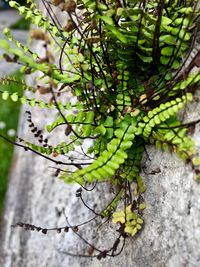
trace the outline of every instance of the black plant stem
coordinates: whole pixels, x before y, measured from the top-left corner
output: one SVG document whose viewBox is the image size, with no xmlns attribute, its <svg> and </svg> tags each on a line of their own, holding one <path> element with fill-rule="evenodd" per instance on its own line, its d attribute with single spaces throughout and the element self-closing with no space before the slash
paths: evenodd
<svg viewBox="0 0 200 267">
<path fill-rule="evenodd" d="M 78 162 L 80 163 L 73 162 L 69 163 L 61 161 L 58 161 L 51 158 L 31 148 L 27 146 L 17 143 L 16 142 L 9 139 L 1 134 L 0 133 L 0 138 L 4 139 L 6 141 L 11 144 L 15 145 L 19 147 L 21 147 L 25 149 L 25 151 L 30 151 L 50 161 L 54 162 L 54 163 L 59 165 L 74 166 L 76 167 L 80 165 L 80 164 L 83 165 L 90 165 L 91 163 L 92 162 L 88 163 L 82 163 Z"/>
</svg>

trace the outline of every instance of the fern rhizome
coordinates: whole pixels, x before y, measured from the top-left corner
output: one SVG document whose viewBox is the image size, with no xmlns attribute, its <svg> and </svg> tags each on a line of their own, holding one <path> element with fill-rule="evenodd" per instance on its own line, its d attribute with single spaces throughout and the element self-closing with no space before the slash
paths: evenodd
<svg viewBox="0 0 200 267">
<path fill-rule="evenodd" d="M 43 41 L 46 53 L 43 59 L 28 47 L 15 40 L 7 28 L 4 32 L 9 41 L 0 40 L 0 47 L 5 50 L 4 57 L 8 62 L 16 62 L 23 66 L 21 70 L 27 75 L 40 70 L 40 79 L 45 79 L 45 85 L 28 86 L 26 82 L 7 77 L 1 79 L 1 84 L 22 83 L 25 90 L 49 95 L 49 102 L 40 99 L 6 91 L 1 91 L 2 99 L 6 100 L 19 101 L 30 106 L 57 110 L 58 115 L 50 125 L 46 125 L 47 131 L 54 136 L 54 129 L 62 125 L 66 126 L 65 134 L 69 140 L 52 146 L 33 122 L 31 112 L 27 111 L 27 119 L 31 131 L 39 142 L 33 143 L 18 137 L 15 144 L 32 151 L 56 164 L 56 174 L 67 183 L 78 183 L 81 187 L 76 193 L 86 207 L 94 213 L 94 220 L 98 219 L 102 222 L 111 220 L 115 225 L 118 235 L 112 248 L 101 250 L 90 244 L 92 251 L 89 256 L 100 258 L 117 256 L 123 250 L 126 238 L 137 234 L 143 228 L 143 216 L 145 205 L 143 194 L 145 189 L 141 176 L 141 161 L 147 144 L 155 145 L 159 149 L 176 153 L 183 160 L 191 166 L 196 176 L 196 181 L 200 180 L 200 161 L 194 141 L 188 136 L 188 129 L 196 125 L 199 119 L 185 124 L 178 113 L 185 108 L 192 99 L 200 80 L 200 73 L 196 67 L 200 67 L 200 53 L 197 53 L 189 60 L 192 51 L 197 39 L 199 12 L 197 8 L 197 1 L 163 0 L 76 0 L 41 0 L 49 16 L 44 16 L 33 1 L 29 0 L 26 7 L 10 0 L 10 6 L 15 8 L 29 20 L 39 28 L 32 31 L 31 38 Z M 90 183 L 94 190 L 97 183 L 112 184 L 114 197 L 102 210 L 98 212 L 89 207 L 83 199 L 82 191 L 88 191 L 87 187 Z M 88 222 L 73 226 L 67 220 L 67 226 L 60 228 L 45 229 L 20 222 L 15 225 L 30 230 L 38 230 L 45 234 L 50 230 L 56 230 L 58 233 L 72 231 L 88 244 L 89 244 L 79 232 L 79 228 Z M 56 160 L 55 156 L 61 155 L 58 159 L 72 151 L 82 153 L 84 160 L 70 157 L 67 162 L 65 157 L 61 160 Z M 54 13 L 55 8 L 66 14 L 67 20 L 66 25 L 61 25 Z M 65 101 L 65 94 L 70 91 L 76 98 L 75 104 Z M 59 58 L 56 63 L 51 52 L 55 48 Z M 88 139 L 90 144 L 89 148 L 83 149 Z M 7 137 L 0 134 L 1 138 L 11 142 Z"/>
</svg>

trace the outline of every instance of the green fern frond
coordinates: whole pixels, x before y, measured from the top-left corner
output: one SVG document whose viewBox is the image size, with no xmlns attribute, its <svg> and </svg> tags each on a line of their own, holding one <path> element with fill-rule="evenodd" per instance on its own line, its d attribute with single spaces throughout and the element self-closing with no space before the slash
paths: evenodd
<svg viewBox="0 0 200 267">
<path fill-rule="evenodd" d="M 53 103 L 48 103 L 40 99 L 33 98 L 29 98 L 25 95 L 19 95 L 18 92 L 15 92 L 11 93 L 8 91 L 0 91 L 1 96 L 2 100 L 6 100 L 4 101 L 10 100 L 14 102 L 18 102 L 17 101 L 21 102 L 21 104 L 27 104 L 33 107 L 37 106 L 41 108 L 52 108 L 57 109 L 57 107 L 58 105 L 61 110 L 63 109 L 68 110 L 68 105 L 63 104 L 59 102 L 58 101 L 57 105 Z M 26 89 L 26 84 L 25 87 Z"/>
<path fill-rule="evenodd" d="M 124 163 L 125 159 L 127 159 L 127 155 L 126 150 L 131 147 L 135 136 L 134 131 L 135 133 L 135 127 L 131 125 L 122 125 L 121 129 L 116 130 L 114 134 L 117 137 L 113 139 L 107 146 L 107 150 L 102 153 L 99 158 L 92 163 L 89 167 L 79 170 L 72 175 L 70 179 L 82 183 L 85 181 L 92 182 L 95 180 L 104 181 L 102 180 L 107 180 L 113 177 L 116 171 L 120 165 Z M 63 175 L 62 179 L 67 180 L 68 178 Z"/>
<path fill-rule="evenodd" d="M 191 93 L 187 93 L 186 96 L 182 96 L 181 98 L 176 98 L 176 99 L 161 105 L 153 110 L 148 112 L 147 116 L 144 117 L 142 122 L 138 124 L 139 126 L 139 133 L 140 133 L 145 137 L 143 138 L 148 138 L 150 135 L 153 127 L 160 124 L 164 122 L 168 119 L 176 114 L 177 114 L 177 112 L 183 108 L 185 104 L 186 104 L 190 101 L 192 101 L 192 95 Z"/>
</svg>

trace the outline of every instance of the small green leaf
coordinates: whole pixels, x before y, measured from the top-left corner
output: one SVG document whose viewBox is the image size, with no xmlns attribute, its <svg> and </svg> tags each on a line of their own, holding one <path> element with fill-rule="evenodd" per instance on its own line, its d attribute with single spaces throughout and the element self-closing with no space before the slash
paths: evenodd
<svg viewBox="0 0 200 267">
<path fill-rule="evenodd" d="M 171 140 L 175 137 L 175 133 L 172 131 L 170 131 L 166 133 L 165 137 L 166 141 L 170 141 Z"/>
<path fill-rule="evenodd" d="M 117 212 L 113 213 L 113 221 L 114 223 L 118 223 L 119 222 L 123 224 L 124 222 L 125 224 L 125 213 L 122 211 Z"/>
<path fill-rule="evenodd" d="M 137 231 L 137 230 L 136 226 L 134 229 L 133 226 L 126 226 L 124 230 L 125 232 L 131 234 L 131 236 L 132 236 L 136 235 Z"/>
<path fill-rule="evenodd" d="M 12 48 L 11 50 L 10 48 L 10 52 L 14 54 L 15 55 L 20 57 L 24 55 L 24 52 L 20 49 L 16 48 Z"/>
<path fill-rule="evenodd" d="M 2 98 L 3 100 L 7 100 L 9 97 L 9 92 L 8 91 L 4 91 L 2 94 Z"/>
<path fill-rule="evenodd" d="M 109 116 L 108 115 L 104 123 L 104 126 L 108 127 L 112 127 L 113 125 L 113 117 Z"/>
<path fill-rule="evenodd" d="M 17 102 L 18 100 L 18 93 L 14 93 L 11 95 L 10 96 L 13 102 Z"/>
<path fill-rule="evenodd" d="M 21 14 L 25 13 L 26 9 L 26 7 L 24 6 L 19 6 L 18 9 L 20 13 Z"/>
<path fill-rule="evenodd" d="M 183 39 L 185 41 L 189 41 L 191 37 L 191 34 L 188 32 L 184 32 L 186 31 L 182 29 L 179 34 L 179 38 Z"/>
<path fill-rule="evenodd" d="M 147 190 L 146 189 L 143 183 L 142 179 L 140 175 L 137 175 L 136 178 L 139 189 L 140 194 L 141 193 L 143 193 Z"/>
<path fill-rule="evenodd" d="M 119 168 L 119 164 L 118 163 L 113 161 L 109 161 L 107 164 L 107 166 L 108 166 L 113 169 L 117 170 Z"/>
<path fill-rule="evenodd" d="M 176 40 L 174 36 L 170 35 L 161 35 L 159 39 L 159 43 L 162 44 L 163 43 L 171 45 L 175 45 L 176 44 Z"/>
<path fill-rule="evenodd" d="M 154 118 L 154 123 L 158 125 L 158 123 L 159 125 L 161 121 L 160 120 L 158 115 L 157 114 Z"/>
<path fill-rule="evenodd" d="M 15 8 L 19 6 L 19 4 L 15 1 L 9 1 L 10 8 L 11 7 L 15 7 Z"/>
<path fill-rule="evenodd" d="M 108 164 L 104 166 L 102 167 L 104 168 L 101 168 L 107 172 L 109 176 L 113 176 L 115 173 L 115 169 L 114 169 L 110 166 Z"/>
<path fill-rule="evenodd" d="M 174 20 L 174 23 L 179 26 L 179 25 L 183 24 L 181 25 L 188 26 L 190 21 L 188 18 L 187 18 L 178 18 Z"/>
<path fill-rule="evenodd" d="M 6 40 L 2 39 L 0 39 L 0 47 L 6 50 L 9 50 L 10 46 Z"/>
<path fill-rule="evenodd" d="M 79 123 L 83 122 L 83 121 L 85 117 L 85 112 L 81 111 L 79 111 L 79 112 L 75 119 L 75 122 L 79 122 Z"/>
<path fill-rule="evenodd" d="M 162 147 L 165 152 L 169 151 L 168 150 L 168 146 L 167 143 L 163 143 Z"/>
<path fill-rule="evenodd" d="M 161 49 L 161 54 L 164 56 L 171 56 L 172 55 L 174 51 L 174 47 L 170 46 L 168 46 Z"/>
<path fill-rule="evenodd" d="M 165 16 L 162 16 L 161 23 L 163 25 L 167 25 L 171 24 L 172 20 L 169 18 Z"/>
<path fill-rule="evenodd" d="M 160 58 L 160 62 L 164 65 L 167 65 L 169 62 L 170 58 L 165 56 L 161 56 Z"/>
<path fill-rule="evenodd" d="M 124 135 L 124 130 L 122 129 L 117 129 L 114 133 L 116 137 L 119 137 L 117 138 L 122 139 Z"/>
<path fill-rule="evenodd" d="M 90 125 L 83 125 L 82 130 L 84 137 L 89 137 L 92 131 L 92 126 Z"/>
<path fill-rule="evenodd" d="M 44 102 L 40 100 L 38 101 L 39 103 L 38 104 L 40 108 L 43 108 L 47 107 L 47 104 Z"/>
<path fill-rule="evenodd" d="M 29 101 L 30 106 L 34 107 L 36 104 L 36 99 L 35 98 L 31 98 L 30 103 Z"/>
<path fill-rule="evenodd" d="M 160 149 L 161 147 L 161 142 L 157 140 L 155 144 L 157 149 Z"/>
<path fill-rule="evenodd" d="M 141 218 L 137 218 L 137 223 L 139 224 L 143 224 L 144 222 Z"/>
<path fill-rule="evenodd" d="M 139 209 L 142 210 L 146 208 L 146 204 L 145 203 L 141 203 L 139 206 Z"/>
<path fill-rule="evenodd" d="M 103 137 L 106 133 L 106 129 L 103 124 L 99 125 L 95 130 L 98 134 L 99 132 Z"/>
<path fill-rule="evenodd" d="M 121 16 L 124 10 L 124 8 L 117 8 L 117 14 L 116 12 L 117 16 Z"/>
<path fill-rule="evenodd" d="M 22 104 L 26 104 L 27 102 L 27 97 L 26 96 L 22 96 L 20 99 L 20 100 Z"/>
<path fill-rule="evenodd" d="M 106 128 L 106 136 L 109 140 L 110 139 L 113 137 L 114 131 L 112 128 Z"/>
<path fill-rule="evenodd" d="M 94 121 L 95 113 L 92 111 L 90 111 L 86 114 L 85 123 L 92 123 Z"/>
<path fill-rule="evenodd" d="M 74 115 L 73 114 L 69 114 L 66 119 L 68 123 L 70 123 L 74 121 Z"/>
<path fill-rule="evenodd" d="M 132 145 L 132 141 L 123 141 L 120 146 L 120 147 L 122 150 L 126 150 L 130 148 Z"/>
<path fill-rule="evenodd" d="M 109 16 L 101 16 L 101 19 L 107 24 L 111 26 L 113 26 L 114 22 L 113 24 L 113 19 Z"/>
<path fill-rule="evenodd" d="M 138 53 L 137 54 L 141 60 L 145 63 L 151 63 L 153 60 L 153 58 L 149 56 L 144 56 Z"/>
<path fill-rule="evenodd" d="M 104 11 L 107 11 L 108 9 L 108 8 L 105 4 L 99 3 L 98 6 L 98 8 Z"/>
<path fill-rule="evenodd" d="M 180 9 L 179 12 L 181 13 L 185 13 L 186 15 L 190 15 L 189 14 L 194 12 L 193 8 L 191 7 L 184 7 Z"/>
<path fill-rule="evenodd" d="M 39 26 L 41 21 L 42 21 L 43 17 L 40 15 L 38 15 L 34 17 L 34 23 Z M 55 27 L 54 26 L 54 28 L 55 28 Z M 57 31 L 56 30 L 56 32 L 57 32 Z"/>
<path fill-rule="evenodd" d="M 200 157 L 194 157 L 192 160 L 193 165 L 197 166 L 200 165 Z"/>
<path fill-rule="evenodd" d="M 127 42 L 127 40 L 124 34 L 123 34 L 118 30 L 117 29 L 115 26 L 107 25 L 107 27 L 112 33 L 115 37 L 123 43 L 126 44 Z"/>
</svg>

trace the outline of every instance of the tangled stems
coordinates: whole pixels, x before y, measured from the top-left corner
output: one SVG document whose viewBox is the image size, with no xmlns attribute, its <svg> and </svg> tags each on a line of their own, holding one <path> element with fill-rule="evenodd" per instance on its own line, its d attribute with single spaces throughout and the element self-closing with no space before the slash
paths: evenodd
<svg viewBox="0 0 200 267">
<path fill-rule="evenodd" d="M 184 109 L 192 99 L 200 80 L 199 70 L 192 72 L 199 65 L 199 52 L 186 64 L 197 38 L 199 13 L 196 9 L 197 1 L 170 1 L 166 0 L 132 1 L 111 1 L 107 0 L 99 1 L 72 0 L 64 1 L 42 1 L 50 18 L 45 18 L 33 2 L 29 0 L 29 7 L 20 6 L 17 2 L 10 1 L 10 5 L 17 9 L 40 28 L 32 32 L 32 38 L 43 41 L 45 50 L 45 57 L 40 57 L 29 48 L 14 40 L 9 30 L 5 31 L 7 37 L 17 46 L 14 50 L 5 40 L 0 40 L 0 45 L 5 51 L 4 57 L 7 61 L 18 63 L 23 66 L 22 71 L 29 74 L 39 70 L 42 74 L 41 79 L 45 77 L 45 86 L 36 86 L 32 88 L 23 83 L 24 89 L 49 96 L 49 102 L 5 91 L 1 93 L 3 100 L 19 101 L 32 107 L 37 106 L 41 108 L 54 108 L 58 113 L 58 117 L 46 126 L 48 132 L 56 139 L 56 133 L 54 129 L 64 125 L 66 128 L 64 134 L 68 140 L 52 146 L 42 133 L 43 129 L 39 129 L 33 121 L 31 114 L 27 112 L 29 127 L 39 144 L 27 141 L 19 137 L 19 142 L 13 143 L 33 152 L 62 167 L 56 169 L 56 175 L 67 183 L 77 183 L 89 193 L 88 185 L 102 183 L 111 184 L 115 195 L 110 202 L 105 204 L 103 210 L 96 211 L 91 203 L 87 203 L 80 190 L 76 195 L 84 206 L 96 216 L 78 225 L 85 225 L 93 220 L 112 221 L 116 226 L 118 235 L 111 249 L 98 250 L 76 231 L 78 226 L 71 226 L 68 220 L 66 227 L 46 229 L 45 234 L 49 230 L 60 232 L 69 228 L 98 254 L 93 255 L 99 259 L 109 256 L 117 256 L 123 250 L 126 237 L 135 236 L 143 227 L 143 214 L 145 207 L 143 196 L 145 188 L 140 175 L 142 157 L 148 143 L 154 145 L 159 149 L 176 153 L 180 158 L 191 165 L 196 175 L 197 182 L 200 178 L 200 159 L 194 142 L 188 134 L 188 128 L 193 127 L 199 122 L 199 118 L 185 124 L 178 116 L 178 112 Z M 69 16 L 66 25 L 62 26 L 52 8 L 52 5 Z M 76 97 L 76 102 L 73 106 L 70 102 L 64 103 L 65 95 L 69 92 Z M 52 47 L 59 51 L 59 69 L 56 64 L 52 52 Z M 29 224 L 18 223 L 17 226 L 24 227 L 28 230 L 41 229 Z M 0 81 L 4 83 L 20 82 L 5 78 Z M 85 143 L 89 140 L 93 141 L 89 148 L 85 150 Z M 53 159 L 59 155 L 64 159 L 68 157 L 69 161 Z M 64 168 L 71 165 L 76 168 L 72 171 Z M 71 150 L 75 152 L 73 157 L 67 156 Z M 78 160 L 75 155 L 79 153 L 83 157 Z M 5 140 L 11 142 L 7 137 L 0 135 Z"/>
</svg>

